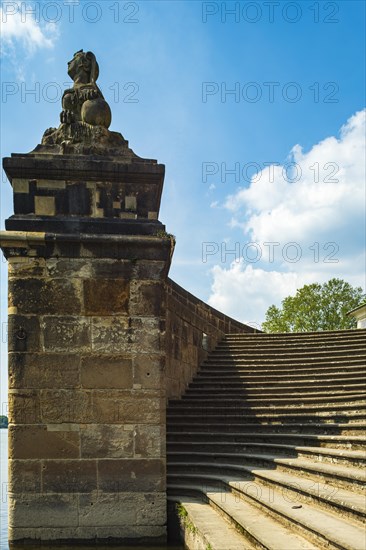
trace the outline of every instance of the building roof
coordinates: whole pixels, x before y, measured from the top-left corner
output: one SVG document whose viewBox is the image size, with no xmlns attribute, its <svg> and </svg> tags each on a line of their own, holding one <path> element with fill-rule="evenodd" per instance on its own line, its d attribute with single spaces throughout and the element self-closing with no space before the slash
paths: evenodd
<svg viewBox="0 0 366 550">
<path fill-rule="evenodd" d="M 358 313 L 362 312 L 362 310 L 365 310 L 366 313 L 366 302 L 351 310 L 346 314 L 348 315 L 352 315 L 357 312 Z"/>
</svg>

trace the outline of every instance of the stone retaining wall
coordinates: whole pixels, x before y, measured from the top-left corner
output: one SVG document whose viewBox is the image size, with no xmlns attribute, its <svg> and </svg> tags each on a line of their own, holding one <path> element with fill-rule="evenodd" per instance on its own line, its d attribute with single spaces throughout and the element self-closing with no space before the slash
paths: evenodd
<svg viewBox="0 0 366 550">
<path fill-rule="evenodd" d="M 230 318 L 197 298 L 179 285 L 168 278 L 166 284 L 166 388 L 167 398 L 177 398 L 181 396 L 207 355 L 227 333 L 259 332 L 256 329 Z"/>
</svg>

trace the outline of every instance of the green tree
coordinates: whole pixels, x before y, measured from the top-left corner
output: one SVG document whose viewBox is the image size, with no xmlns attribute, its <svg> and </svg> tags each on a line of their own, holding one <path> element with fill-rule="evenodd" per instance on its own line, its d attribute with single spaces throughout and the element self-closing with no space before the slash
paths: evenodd
<svg viewBox="0 0 366 550">
<path fill-rule="evenodd" d="M 268 309 L 262 328 L 265 332 L 302 332 L 349 329 L 356 327 L 356 320 L 346 313 L 360 305 L 366 299 L 361 287 L 353 287 L 344 280 L 333 278 L 322 285 L 314 283 L 298 289 L 295 296 L 288 296 L 282 302 L 281 309 L 272 304 Z"/>
<path fill-rule="evenodd" d="M 7 416 L 1 415 L 0 416 L 0 429 L 3 428 L 7 428 L 8 426 L 8 420 Z"/>
</svg>

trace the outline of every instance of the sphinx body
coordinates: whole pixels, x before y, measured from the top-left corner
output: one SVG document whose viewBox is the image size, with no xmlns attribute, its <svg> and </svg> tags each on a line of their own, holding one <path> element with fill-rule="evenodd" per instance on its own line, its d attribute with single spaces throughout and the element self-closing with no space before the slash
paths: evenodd
<svg viewBox="0 0 366 550">
<path fill-rule="evenodd" d="M 74 54 L 73 58 L 68 64 L 68 73 L 74 82 L 73 88 L 66 90 L 63 95 L 62 102 L 63 111 L 60 116 L 61 123 L 70 124 L 76 122 L 83 122 L 91 125 L 109 128 L 111 121 L 111 110 L 102 93 L 96 83 L 99 73 L 99 68 L 95 56 L 92 52 L 85 53 L 81 50 Z"/>
<path fill-rule="evenodd" d="M 45 131 L 40 145 L 33 151 L 38 154 L 47 153 L 60 154 L 88 154 L 108 156 L 116 156 L 128 158 L 138 158 L 128 147 L 128 143 L 120 133 L 108 130 L 111 123 L 111 110 L 96 82 L 99 75 L 99 67 L 95 55 L 91 52 L 86 52 L 79 50 L 68 63 L 68 74 L 73 81 L 73 86 L 64 91 L 62 99 L 62 111 L 60 115 L 60 126 L 56 128 L 50 128 Z"/>
</svg>

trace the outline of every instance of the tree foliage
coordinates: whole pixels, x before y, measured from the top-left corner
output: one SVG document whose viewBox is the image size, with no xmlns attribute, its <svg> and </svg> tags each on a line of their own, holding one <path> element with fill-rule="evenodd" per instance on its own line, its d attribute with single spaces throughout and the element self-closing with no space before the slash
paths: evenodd
<svg viewBox="0 0 366 550">
<path fill-rule="evenodd" d="M 0 416 L 0 429 L 3 428 L 7 428 L 8 426 L 8 420 L 7 416 L 1 415 Z"/>
<path fill-rule="evenodd" d="M 288 296 L 282 302 L 281 309 L 271 304 L 266 313 L 266 319 L 261 328 L 266 332 L 304 332 L 330 330 L 338 330 L 355 328 L 356 322 L 354 318 L 347 315 L 349 311 L 361 305 L 365 298 L 361 287 L 353 287 L 342 279 L 333 278 L 322 285 L 314 283 L 298 289 L 295 296 Z"/>
</svg>

